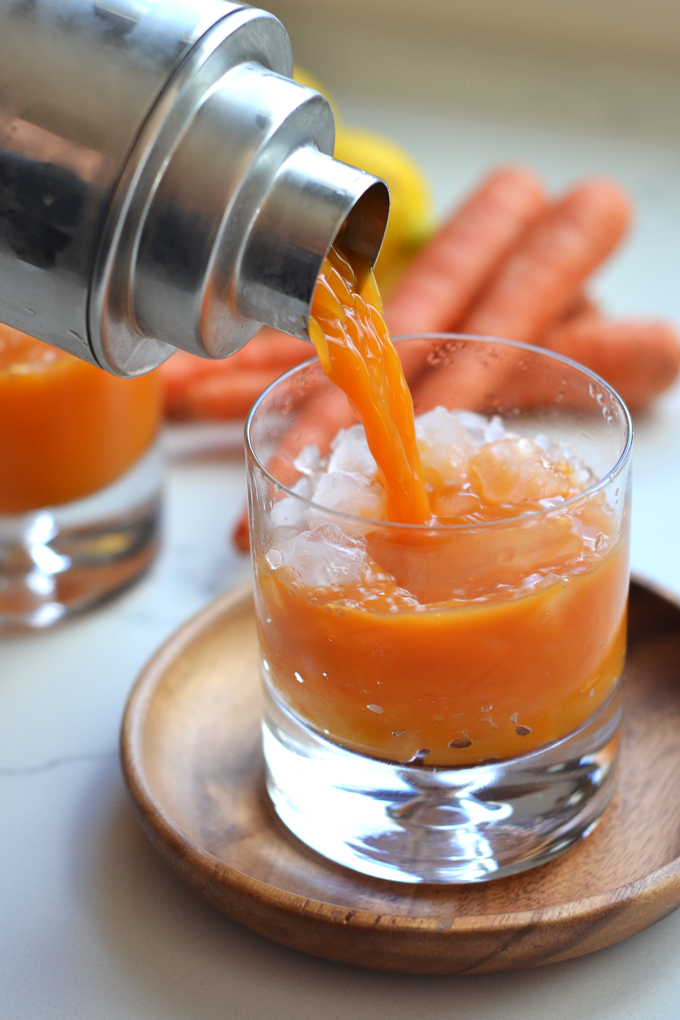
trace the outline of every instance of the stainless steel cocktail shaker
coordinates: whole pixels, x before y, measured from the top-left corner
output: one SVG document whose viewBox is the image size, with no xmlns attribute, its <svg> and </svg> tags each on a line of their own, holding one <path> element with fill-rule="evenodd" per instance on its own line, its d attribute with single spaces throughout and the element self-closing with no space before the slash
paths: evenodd
<svg viewBox="0 0 680 1020">
<path fill-rule="evenodd" d="M 292 54 L 284 27 L 269 13 L 223 0 L 0 0 L 0 320 L 124 377 L 138 375 L 160 364 L 177 348 L 212 358 L 224 358 L 244 345 L 262 322 L 305 339 L 314 287 L 323 257 L 344 224 L 343 244 L 369 266 L 377 257 L 387 221 L 389 198 L 384 182 L 333 159 L 334 125 L 330 106 L 319 94 L 292 81 Z"/>
</svg>

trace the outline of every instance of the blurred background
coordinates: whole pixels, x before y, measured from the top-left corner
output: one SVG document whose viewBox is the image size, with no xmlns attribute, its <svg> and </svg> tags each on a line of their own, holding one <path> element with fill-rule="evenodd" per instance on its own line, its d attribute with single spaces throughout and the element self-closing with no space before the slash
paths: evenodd
<svg viewBox="0 0 680 1020">
<path fill-rule="evenodd" d="M 418 4 L 403 0 L 346 0 L 340 9 L 332 0 L 284 0 L 268 9 L 280 15 L 315 17 L 341 16 L 345 21 L 397 25 L 410 29 L 450 30 L 459 35 L 481 33 L 509 41 L 534 42 L 647 55 L 653 58 L 661 56 L 676 57 L 680 51 L 680 11 L 672 0 L 573 0 L 567 5 L 555 0 L 470 0 L 419 0 Z"/>
<path fill-rule="evenodd" d="M 616 177 L 633 195 L 638 210 L 633 237 L 598 281 L 596 291 L 615 314 L 652 314 L 680 320 L 678 269 L 680 262 L 680 120 L 676 114 L 680 87 L 680 5 L 667 0 L 577 0 L 565 5 L 554 0 L 421 0 L 347 0 L 341 5 L 328 0 L 271 0 L 267 7 L 282 20 L 291 36 L 296 62 L 317 77 L 334 99 L 345 122 L 389 135 L 406 148 L 424 170 L 431 186 L 436 214 L 442 215 L 490 166 L 511 160 L 531 165 L 555 190 L 584 175 L 604 174 Z"/>
</svg>

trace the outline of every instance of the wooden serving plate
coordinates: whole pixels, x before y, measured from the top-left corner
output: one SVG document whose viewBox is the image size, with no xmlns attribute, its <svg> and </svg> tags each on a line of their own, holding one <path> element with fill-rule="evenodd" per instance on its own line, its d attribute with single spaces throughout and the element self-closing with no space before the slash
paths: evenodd
<svg viewBox="0 0 680 1020">
<path fill-rule="evenodd" d="M 485 884 L 465 886 L 408 885 L 368 878 L 325 860 L 293 837 L 276 818 L 264 792 L 259 723 L 259 673 L 252 596 L 248 587 L 226 594 L 181 628 L 146 667 L 130 697 L 121 733 L 123 769 L 141 822 L 153 843 L 176 871 L 211 903 L 244 925 L 283 944 L 328 959 L 380 970 L 416 973 L 476 973 L 529 967 L 568 959 L 608 946 L 658 921 L 680 904 L 680 602 L 645 583 L 631 584 L 630 635 L 626 693 L 627 708 L 618 793 L 597 830 L 564 856 L 535 870 Z"/>
</svg>

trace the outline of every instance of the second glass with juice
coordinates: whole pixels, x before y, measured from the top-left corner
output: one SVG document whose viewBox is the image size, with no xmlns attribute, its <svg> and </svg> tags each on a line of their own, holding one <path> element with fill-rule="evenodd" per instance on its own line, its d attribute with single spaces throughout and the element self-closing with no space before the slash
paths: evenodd
<svg viewBox="0 0 680 1020">
<path fill-rule="evenodd" d="M 0 323 L 0 523 L 0 632 L 42 628 L 103 600 L 132 581 L 149 565 L 157 546 L 160 493 L 160 463 L 155 444 L 162 414 L 158 374 L 154 373 L 135 379 L 119 379 L 95 366 Z"/>
</svg>

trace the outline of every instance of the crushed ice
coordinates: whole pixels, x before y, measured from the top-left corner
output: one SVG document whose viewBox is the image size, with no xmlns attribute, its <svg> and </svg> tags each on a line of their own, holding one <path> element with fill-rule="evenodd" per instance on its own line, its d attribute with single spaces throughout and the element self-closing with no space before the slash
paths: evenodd
<svg viewBox="0 0 680 1020">
<path fill-rule="evenodd" d="M 314 506 L 306 511 L 305 516 L 310 528 L 329 520 L 329 511 L 338 512 L 373 521 L 384 518 L 386 509 L 386 500 L 385 491 L 379 483 L 365 474 L 340 470 L 329 471 L 320 476 L 314 495 Z M 350 522 L 344 522 L 343 530 L 348 533 L 362 532 L 363 528 Z"/>
<path fill-rule="evenodd" d="M 467 428 L 461 422 L 456 414 L 439 406 L 416 418 L 416 433 L 423 467 L 427 475 L 429 469 L 436 471 L 441 478 L 446 480 L 448 484 L 462 484 L 467 477 L 469 462 L 476 452 L 476 445 Z"/>
<path fill-rule="evenodd" d="M 285 566 L 295 571 L 300 582 L 307 587 L 325 588 L 335 586 L 356 584 L 361 581 L 367 570 L 366 548 L 362 540 L 345 534 L 336 524 L 326 523 L 303 532 L 281 544 L 280 550 Z"/>
<path fill-rule="evenodd" d="M 327 467 L 328 472 L 342 471 L 347 472 L 354 472 L 374 476 L 377 471 L 377 465 L 370 451 L 363 426 L 358 424 L 346 429 L 341 429 L 331 442 L 331 453 Z"/>
<path fill-rule="evenodd" d="M 273 570 L 284 564 L 294 570 L 302 583 L 313 588 L 357 584 L 367 579 L 372 567 L 362 537 L 374 527 L 373 522 L 386 519 L 386 497 L 361 423 L 339 431 L 332 441 L 328 457 L 323 457 L 317 444 L 306 444 L 293 462 L 300 476 L 289 494 L 273 504 L 270 514 L 274 542 L 265 559 Z M 473 501 L 476 488 L 487 504 L 534 500 L 545 509 L 555 508 L 573 493 L 585 490 L 596 479 L 565 441 L 554 441 L 549 435 L 521 436 L 506 428 L 500 416 L 487 417 L 470 411 L 451 411 L 439 406 L 415 418 L 416 435 L 428 487 L 444 484 L 449 491 Z M 545 582 L 545 577 L 526 577 L 525 586 Z M 334 514 L 346 515 L 337 525 Z"/>
</svg>

